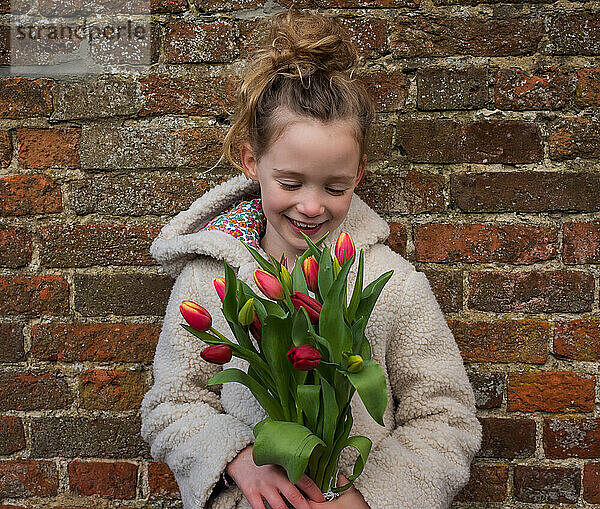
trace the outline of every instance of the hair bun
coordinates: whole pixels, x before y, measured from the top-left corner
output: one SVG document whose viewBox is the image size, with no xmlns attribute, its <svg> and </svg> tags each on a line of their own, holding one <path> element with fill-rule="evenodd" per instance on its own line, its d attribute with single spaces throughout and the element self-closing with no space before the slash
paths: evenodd
<svg viewBox="0 0 600 509">
<path fill-rule="evenodd" d="M 329 74 L 336 72 L 346 72 L 356 67 L 360 61 L 357 49 L 346 30 L 335 18 L 312 14 L 308 11 L 302 11 L 292 8 L 287 11 L 278 13 L 271 18 L 270 32 L 262 46 L 263 51 L 268 52 L 274 72 L 290 76 L 307 76 L 319 71 Z"/>
</svg>

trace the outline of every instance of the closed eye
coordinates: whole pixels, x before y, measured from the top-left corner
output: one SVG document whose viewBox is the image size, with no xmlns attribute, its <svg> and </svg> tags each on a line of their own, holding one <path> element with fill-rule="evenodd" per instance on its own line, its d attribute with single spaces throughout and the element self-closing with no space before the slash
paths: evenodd
<svg viewBox="0 0 600 509">
<path fill-rule="evenodd" d="M 292 185 L 293 184 L 288 184 L 281 182 L 279 182 L 280 185 L 283 189 L 290 190 L 296 189 L 300 187 L 300 184 L 296 184 Z"/>
</svg>

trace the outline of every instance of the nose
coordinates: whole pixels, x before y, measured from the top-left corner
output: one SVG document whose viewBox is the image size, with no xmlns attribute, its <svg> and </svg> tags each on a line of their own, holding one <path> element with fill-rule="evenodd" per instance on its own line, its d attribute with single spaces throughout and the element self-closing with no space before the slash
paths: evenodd
<svg viewBox="0 0 600 509">
<path fill-rule="evenodd" d="M 320 198 L 319 193 L 311 191 L 312 192 L 305 192 L 298 203 L 297 208 L 298 212 L 309 218 L 321 216 L 325 213 L 325 208 Z"/>
</svg>

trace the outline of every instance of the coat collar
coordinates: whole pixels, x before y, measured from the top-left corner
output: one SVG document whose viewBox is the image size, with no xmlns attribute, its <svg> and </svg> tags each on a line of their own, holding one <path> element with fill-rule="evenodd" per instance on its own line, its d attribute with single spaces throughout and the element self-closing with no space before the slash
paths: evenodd
<svg viewBox="0 0 600 509">
<path fill-rule="evenodd" d="M 177 214 L 161 231 L 152 244 L 150 251 L 155 260 L 160 263 L 168 274 L 176 277 L 188 261 L 199 255 L 205 255 L 226 261 L 229 265 L 236 267 L 255 262 L 251 255 L 242 243 L 235 237 L 222 231 L 205 231 L 201 230 L 209 221 L 237 202 L 255 197 L 259 192 L 258 183 L 248 179 L 243 175 L 239 175 L 215 187 L 196 200 L 188 209 Z M 357 252 L 374 244 L 385 240 L 389 234 L 389 225 L 355 194 L 353 194 L 349 212 L 341 225 L 324 240 L 325 245 L 331 247 L 337 238 L 340 232 L 344 231 L 350 234 L 354 241 Z M 259 247 L 259 253 L 268 259 L 267 254 Z"/>
</svg>

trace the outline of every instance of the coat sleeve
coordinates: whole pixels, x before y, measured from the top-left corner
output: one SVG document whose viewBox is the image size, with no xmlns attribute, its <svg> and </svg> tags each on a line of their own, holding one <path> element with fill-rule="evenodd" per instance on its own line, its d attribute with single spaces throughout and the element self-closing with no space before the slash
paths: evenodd
<svg viewBox="0 0 600 509">
<path fill-rule="evenodd" d="M 227 464 L 243 449 L 254 440 L 252 428 L 231 415 L 224 412 L 218 393 L 204 386 L 206 381 L 222 367 L 205 362 L 199 355 L 205 344 L 181 327 L 183 320 L 179 311 L 181 300 L 192 300 L 202 304 L 213 315 L 213 326 L 225 334 L 224 324 L 214 322 L 221 304 L 213 289 L 213 278 L 222 272 L 222 266 L 215 260 L 204 258 L 188 262 L 174 284 L 168 304 L 154 359 L 153 370 L 154 384 L 144 397 L 141 406 L 141 435 L 150 444 L 152 457 L 167 464 L 175 475 L 182 497 L 185 509 L 203 508 Z"/>
<path fill-rule="evenodd" d="M 476 417 L 474 397 L 457 344 L 444 318 L 425 275 L 414 270 L 407 278 L 394 333 L 388 344 L 386 361 L 395 407 L 395 427 L 391 433 L 373 447 L 363 473 L 356 481 L 356 486 L 372 509 L 393 507 L 416 509 L 437 509 L 447 508 L 456 494 L 468 481 L 471 461 L 481 445 L 481 426 Z"/>
</svg>

